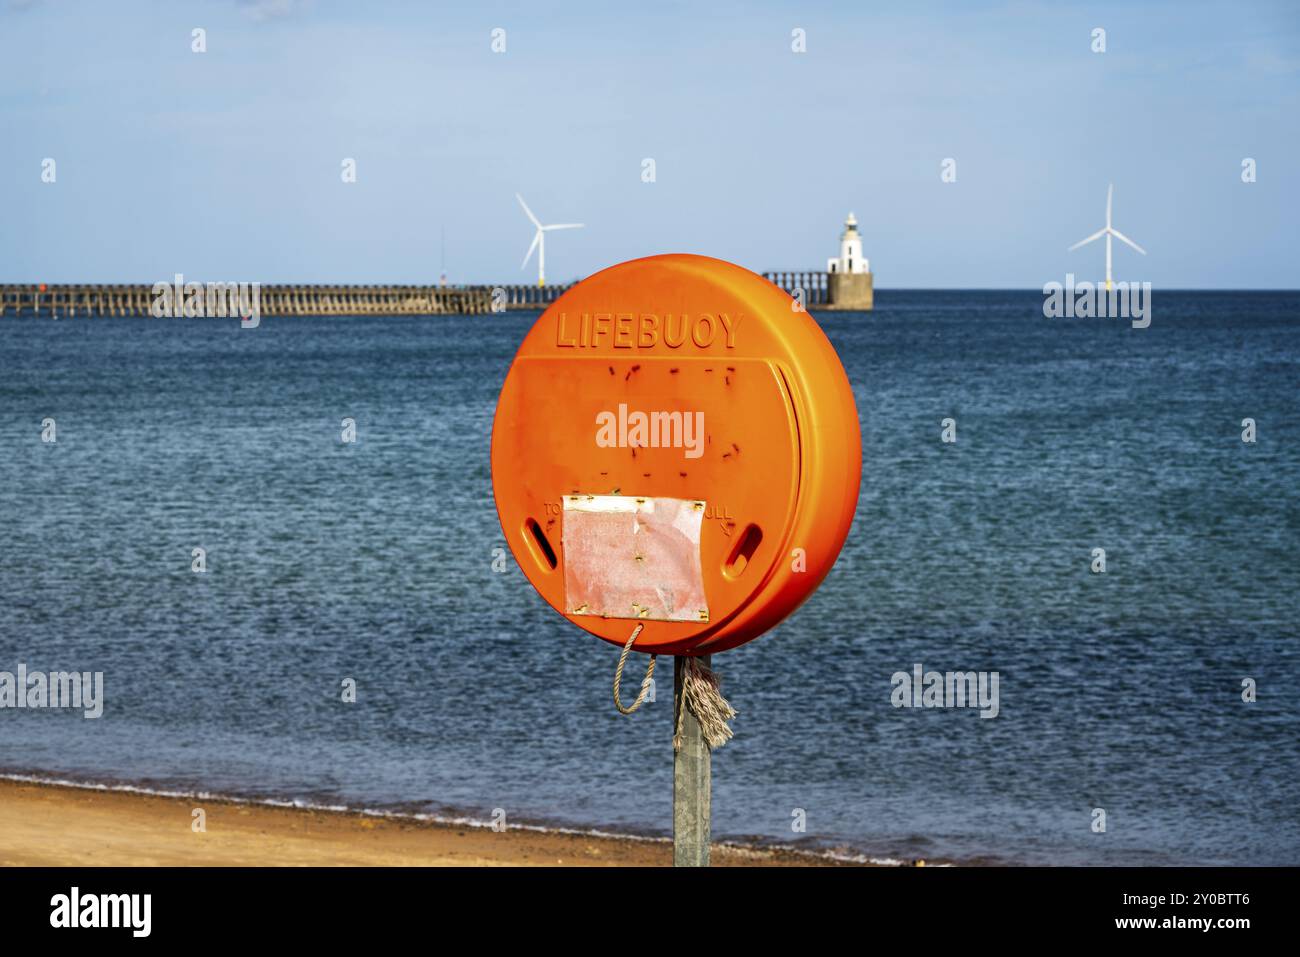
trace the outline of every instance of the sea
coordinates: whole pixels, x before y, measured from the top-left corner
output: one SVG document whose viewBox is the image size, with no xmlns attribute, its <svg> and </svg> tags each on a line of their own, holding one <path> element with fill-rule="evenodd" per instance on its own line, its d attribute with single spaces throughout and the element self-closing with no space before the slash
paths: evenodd
<svg viewBox="0 0 1300 957">
<path fill-rule="evenodd" d="M 852 383 L 862 430 L 861 495 L 843 554 L 819 590 L 775 631 L 712 659 L 737 714 L 734 739 L 712 754 L 714 839 L 861 860 L 1015 864 L 1300 865 L 1300 292 L 1155 292 L 1148 329 L 1110 318 L 1045 319 L 1040 291 L 881 291 L 872 313 L 816 313 Z M 574 627 L 544 604 L 509 557 L 493 503 L 488 451 L 496 399 L 512 358 L 536 313 L 465 317 L 264 318 L 255 330 L 231 320 L 4 316 L 0 321 L 0 670 L 103 672 L 103 716 L 66 709 L 0 709 L 0 773 L 10 777 L 484 823 L 667 837 L 672 831 L 671 663 L 663 659 L 655 699 L 629 718 L 615 711 L 610 688 L 619 651 Z M 915 670 L 997 673 L 999 709 L 898 707 L 897 675 Z M 355 422 L 356 442 L 342 442 L 343 419 Z"/>
</svg>

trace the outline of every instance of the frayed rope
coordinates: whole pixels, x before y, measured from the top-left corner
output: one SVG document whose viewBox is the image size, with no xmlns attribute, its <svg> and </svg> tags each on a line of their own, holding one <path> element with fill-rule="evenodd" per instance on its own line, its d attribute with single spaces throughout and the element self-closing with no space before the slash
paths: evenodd
<svg viewBox="0 0 1300 957">
<path fill-rule="evenodd" d="M 700 726 L 702 736 L 711 750 L 720 747 L 733 737 L 733 731 L 727 722 L 736 716 L 737 712 L 721 694 L 717 674 L 695 657 L 685 657 L 681 702 L 694 715 Z M 682 743 L 682 708 L 679 706 L 673 743 L 675 750 L 680 750 Z"/>
</svg>

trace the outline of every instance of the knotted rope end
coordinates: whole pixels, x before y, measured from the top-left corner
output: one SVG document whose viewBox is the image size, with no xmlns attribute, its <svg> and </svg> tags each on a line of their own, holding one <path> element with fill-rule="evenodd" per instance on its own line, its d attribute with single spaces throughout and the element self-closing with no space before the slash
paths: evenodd
<svg viewBox="0 0 1300 957">
<path fill-rule="evenodd" d="M 736 716 L 737 712 L 721 694 L 719 678 L 716 673 L 695 657 L 686 657 L 683 675 L 682 690 L 673 742 L 675 751 L 681 749 L 683 725 L 682 708 L 688 708 L 699 724 L 702 736 L 710 749 L 716 749 L 732 738 L 734 733 L 728 722 Z"/>
</svg>

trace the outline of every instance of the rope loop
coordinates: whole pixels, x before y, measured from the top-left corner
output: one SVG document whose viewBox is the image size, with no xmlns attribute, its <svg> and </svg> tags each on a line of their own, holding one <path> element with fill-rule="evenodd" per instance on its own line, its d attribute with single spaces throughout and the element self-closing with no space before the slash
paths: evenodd
<svg viewBox="0 0 1300 957">
<path fill-rule="evenodd" d="M 630 705 L 626 706 L 620 701 L 620 689 L 623 672 L 629 654 L 636 639 L 644 626 L 638 623 L 624 646 L 616 670 L 613 686 L 615 703 L 618 710 L 625 715 L 629 715 L 636 711 L 644 701 L 651 686 L 656 664 L 657 655 L 651 653 L 649 663 L 639 691 L 635 699 Z"/>
</svg>

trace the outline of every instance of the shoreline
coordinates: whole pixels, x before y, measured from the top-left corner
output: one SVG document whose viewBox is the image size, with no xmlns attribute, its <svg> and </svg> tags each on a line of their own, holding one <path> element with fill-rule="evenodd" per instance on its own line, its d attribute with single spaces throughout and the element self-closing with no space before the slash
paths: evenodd
<svg viewBox="0 0 1300 957">
<path fill-rule="evenodd" d="M 0 780 L 0 866 L 670 866 L 673 852 L 669 839 L 514 824 L 500 833 L 480 822 L 437 820 L 422 816 L 214 796 L 154 793 L 131 786 L 48 781 L 34 776 L 11 775 Z M 874 866 L 896 862 L 845 860 L 826 853 L 715 842 L 712 849 L 713 866 Z M 205 831 L 195 832 L 195 809 L 203 810 Z"/>
</svg>

